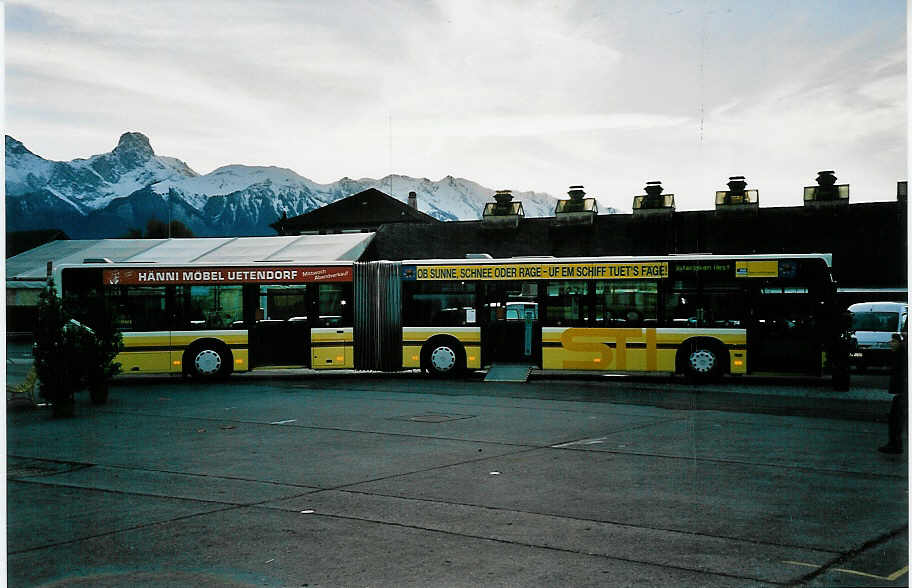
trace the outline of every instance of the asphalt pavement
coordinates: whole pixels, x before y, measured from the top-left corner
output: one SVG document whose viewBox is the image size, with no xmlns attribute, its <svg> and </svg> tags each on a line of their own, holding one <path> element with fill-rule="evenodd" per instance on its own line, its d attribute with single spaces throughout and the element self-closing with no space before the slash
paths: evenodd
<svg viewBox="0 0 912 588">
<path fill-rule="evenodd" d="M 856 376 L 850 392 L 833 392 L 826 381 L 797 378 L 738 378 L 703 387 L 665 376 L 576 378 L 539 372 L 526 384 L 485 383 L 479 379 L 436 381 L 419 374 L 323 374 L 294 370 L 236 374 L 226 382 L 204 383 L 167 376 L 118 377 L 106 406 L 92 406 L 84 392 L 78 397 L 76 418 L 52 419 L 46 406 L 7 413 L 7 578 L 10 586 L 245 585 L 296 586 L 767 586 L 908 586 L 908 463 L 905 455 L 889 456 L 875 451 L 886 439 L 886 375 Z M 27 358 L 8 351 L 7 376 L 27 372 Z"/>
</svg>

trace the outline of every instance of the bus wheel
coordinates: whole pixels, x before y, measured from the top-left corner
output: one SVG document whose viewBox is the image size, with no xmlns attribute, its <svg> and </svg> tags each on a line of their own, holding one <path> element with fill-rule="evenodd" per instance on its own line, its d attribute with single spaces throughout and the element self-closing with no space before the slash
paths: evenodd
<svg viewBox="0 0 912 588">
<path fill-rule="evenodd" d="M 686 374 L 690 379 L 705 381 L 718 379 L 721 373 L 721 362 L 718 353 L 714 350 L 706 346 L 696 344 L 685 351 L 684 364 L 684 369 Z"/>
<path fill-rule="evenodd" d="M 464 369 L 465 363 L 464 352 L 458 344 L 445 340 L 427 343 L 423 351 L 423 366 L 433 375 L 440 377 L 450 376 L 459 373 Z"/>
<path fill-rule="evenodd" d="M 219 349 L 213 345 L 203 345 L 194 349 L 188 350 L 190 365 L 190 370 L 193 376 L 201 378 L 214 378 L 227 376 L 230 372 L 232 366 L 228 354 L 224 351 Z"/>
</svg>

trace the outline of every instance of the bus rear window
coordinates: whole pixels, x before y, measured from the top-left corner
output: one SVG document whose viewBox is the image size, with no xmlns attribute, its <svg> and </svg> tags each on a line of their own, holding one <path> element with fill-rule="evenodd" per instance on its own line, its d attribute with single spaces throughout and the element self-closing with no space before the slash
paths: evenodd
<svg viewBox="0 0 912 588">
<path fill-rule="evenodd" d="M 857 331 L 896 332 L 899 318 L 899 314 L 894 312 L 861 312 L 852 314 L 852 330 Z"/>
</svg>

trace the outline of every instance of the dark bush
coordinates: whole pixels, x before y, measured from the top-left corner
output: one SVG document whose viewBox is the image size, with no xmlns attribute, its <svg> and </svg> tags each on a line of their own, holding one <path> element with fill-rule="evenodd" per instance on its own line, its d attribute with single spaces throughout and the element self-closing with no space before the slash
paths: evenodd
<svg viewBox="0 0 912 588">
<path fill-rule="evenodd" d="M 88 387 L 95 403 L 103 403 L 107 398 L 107 387 L 110 377 L 119 371 L 120 365 L 112 361 L 120 348 L 121 334 L 110 326 L 100 328 L 97 332 L 71 318 L 63 306 L 51 278 L 40 295 L 34 335 L 33 357 L 41 396 L 54 407 L 54 416 L 68 416 L 73 414 L 74 396 L 78 390 Z"/>
</svg>

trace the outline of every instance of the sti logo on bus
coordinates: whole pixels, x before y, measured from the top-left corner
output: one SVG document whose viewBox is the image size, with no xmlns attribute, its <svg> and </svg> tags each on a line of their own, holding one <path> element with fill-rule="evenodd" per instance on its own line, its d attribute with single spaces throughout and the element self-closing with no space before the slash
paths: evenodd
<svg viewBox="0 0 912 588">
<path fill-rule="evenodd" d="M 656 371 L 658 352 L 656 328 L 569 328 L 561 334 L 560 341 L 562 347 L 569 351 L 585 352 L 596 354 L 599 365 L 607 367 L 615 360 L 614 370 L 627 370 L 628 346 L 636 348 L 645 348 L 645 368 L 649 371 Z M 592 369 L 592 360 L 581 361 L 563 360 L 563 369 Z"/>
</svg>

